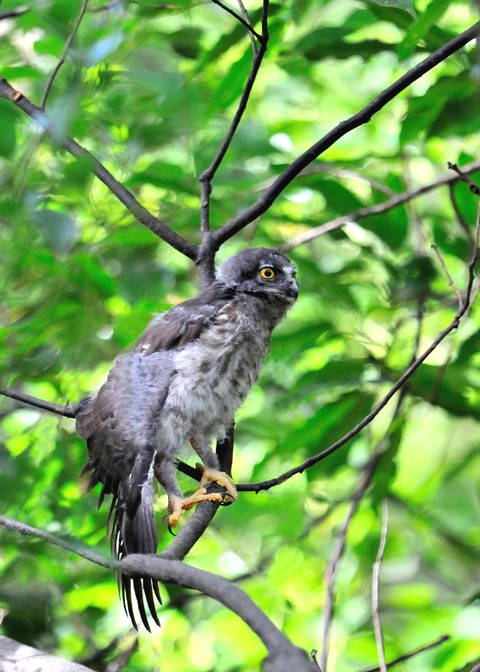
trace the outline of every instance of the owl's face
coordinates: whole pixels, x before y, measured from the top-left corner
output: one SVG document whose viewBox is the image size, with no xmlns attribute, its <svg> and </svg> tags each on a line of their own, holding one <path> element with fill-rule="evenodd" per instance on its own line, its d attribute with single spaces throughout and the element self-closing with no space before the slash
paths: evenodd
<svg viewBox="0 0 480 672">
<path fill-rule="evenodd" d="M 292 303 L 298 298 L 298 286 L 295 279 L 296 269 L 293 263 L 281 252 L 266 248 L 249 248 L 242 251 L 229 259 L 220 267 L 218 276 L 219 280 L 241 292 L 252 294 L 261 294 L 281 299 L 287 303 Z"/>
</svg>

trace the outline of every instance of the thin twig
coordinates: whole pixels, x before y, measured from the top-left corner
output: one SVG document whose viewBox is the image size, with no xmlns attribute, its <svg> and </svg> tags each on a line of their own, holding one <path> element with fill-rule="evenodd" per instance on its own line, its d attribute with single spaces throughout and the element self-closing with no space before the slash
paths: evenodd
<svg viewBox="0 0 480 672">
<path fill-rule="evenodd" d="M 367 104 L 363 109 L 345 121 L 340 123 L 288 166 L 277 178 L 273 184 L 262 194 L 256 202 L 215 232 L 216 243 L 220 245 L 237 233 L 250 223 L 266 212 L 282 192 L 301 172 L 305 168 L 342 137 L 362 125 L 369 122 L 371 118 L 387 104 L 414 82 L 478 36 L 480 32 L 480 22 L 477 22 L 468 29 L 445 44 L 411 69 Z"/>
<path fill-rule="evenodd" d="M 413 374 L 447 336 L 458 328 L 462 319 L 468 312 L 471 305 L 472 293 L 475 276 L 475 269 L 479 252 L 478 247 L 480 232 L 480 205 L 479 203 L 476 222 L 472 253 L 467 266 L 467 284 L 465 294 L 462 300 L 462 304 L 448 326 L 442 330 L 420 356 L 414 358 L 403 373 L 386 394 L 360 422 L 342 437 L 320 453 L 304 460 L 301 464 L 285 472 L 278 477 L 253 484 L 236 484 L 237 491 L 252 491 L 257 493 L 263 490 L 267 490 L 284 482 L 296 474 L 302 473 L 307 469 L 321 461 L 340 448 L 361 432 L 380 412 L 405 384 Z"/>
<path fill-rule="evenodd" d="M 191 243 L 177 233 L 143 206 L 127 188 L 116 179 L 94 155 L 68 136 L 59 139 L 55 124 L 42 109 L 34 104 L 20 92 L 14 89 L 6 79 L 0 77 L 0 98 L 7 99 L 33 119 L 39 127 L 43 129 L 53 142 L 77 158 L 84 159 L 90 170 L 94 174 L 105 184 L 110 191 L 131 213 L 139 222 L 143 224 L 159 237 L 184 255 L 195 261 L 198 253 L 198 246 Z"/>
<path fill-rule="evenodd" d="M 434 252 L 438 260 L 447 279 L 449 285 L 454 291 L 456 295 L 458 301 L 459 309 L 462 304 L 462 297 L 460 292 L 446 266 L 446 264 L 436 244 L 432 244 L 431 248 Z"/>
<path fill-rule="evenodd" d="M 59 71 L 66 59 L 68 53 L 74 40 L 86 11 L 87 10 L 88 0 L 82 0 L 82 2 L 79 14 L 75 22 L 71 32 L 66 41 L 61 55 L 56 65 L 48 79 L 44 90 L 40 104 L 40 108 L 44 110 L 46 106 L 47 100 L 56 77 Z"/>
<path fill-rule="evenodd" d="M 375 638 L 379 659 L 379 666 L 380 672 L 387 672 L 387 665 L 385 655 L 384 641 L 381 623 L 379 606 L 380 584 L 380 570 L 386 544 L 388 525 L 388 507 L 387 500 L 382 500 L 382 518 L 380 542 L 375 562 L 373 566 L 372 577 L 372 619 L 374 628 Z"/>
<path fill-rule="evenodd" d="M 301 464 L 285 472 L 278 477 L 254 484 L 237 484 L 237 491 L 252 491 L 256 492 L 267 490 L 284 482 L 293 476 L 300 473 L 320 462 L 339 449 L 360 433 L 373 420 L 410 378 L 413 374 L 447 337 L 458 328 L 462 319 L 470 308 L 474 278 L 474 271 L 478 258 L 478 244 L 480 225 L 480 207 L 476 224 L 474 240 L 474 247 L 471 258 L 468 264 L 468 277 L 466 291 L 460 307 L 447 327 L 441 331 L 428 347 L 406 369 L 386 394 L 360 422 L 342 437 L 320 453 L 304 460 Z"/>
<path fill-rule="evenodd" d="M 370 484 L 375 471 L 379 464 L 382 454 L 378 445 L 377 448 L 371 456 L 365 468 L 361 479 L 351 498 L 349 510 L 337 538 L 335 548 L 329 562 L 325 573 L 326 595 L 323 613 L 322 644 L 320 659 L 320 667 L 324 672 L 327 668 L 327 662 L 328 658 L 330 634 L 334 613 L 335 594 L 334 585 L 340 561 L 343 556 L 345 550 L 347 533 L 361 501 Z"/>
<path fill-rule="evenodd" d="M 226 12 L 232 16 L 239 22 L 257 39 L 261 42 L 262 36 L 254 30 L 249 21 L 244 18 L 227 5 L 226 5 L 220 0 L 212 0 L 213 4 L 217 5 Z"/>
<path fill-rule="evenodd" d="M 475 195 L 480 196 L 480 187 L 472 181 L 469 177 L 463 170 L 458 168 L 457 164 L 448 162 L 448 167 L 452 170 L 457 173 L 461 180 L 465 182 L 469 187 L 470 191 Z"/>
<path fill-rule="evenodd" d="M 87 548 L 81 546 L 77 540 L 68 541 L 55 536 L 41 529 L 35 528 L 5 516 L 0 516 L 0 525 L 8 530 L 17 532 L 23 535 L 35 537 L 75 554 L 95 564 L 115 570 L 118 569 L 118 563 L 115 561 L 96 554 Z"/>
<path fill-rule="evenodd" d="M 75 409 L 73 405 L 69 404 L 63 406 L 53 403 L 45 401 L 24 393 L 17 390 L 1 387 L 0 390 L 0 395 L 8 397 L 37 408 L 44 410 L 66 417 L 71 418 L 75 418 Z"/>
<path fill-rule="evenodd" d="M 269 0 L 263 0 L 262 23 L 262 35 L 255 34 L 259 42 L 260 46 L 254 57 L 251 69 L 237 107 L 236 111 L 225 136 L 216 154 L 211 163 L 202 173 L 200 177 L 201 189 L 201 228 L 204 238 L 210 230 L 210 199 L 212 188 L 212 181 L 228 150 L 246 109 L 252 90 L 262 62 L 267 49 L 269 36 L 268 31 L 268 12 Z M 213 238 L 210 236 L 207 241 L 210 246 L 213 242 Z M 219 248 L 215 243 L 215 249 Z"/>
<path fill-rule="evenodd" d="M 237 0 L 241 13 L 243 17 L 249 26 L 252 27 L 252 25 L 248 11 L 245 6 L 242 0 Z M 254 55 L 257 54 L 258 49 L 255 36 L 252 32 L 249 31 L 249 35 L 253 53 Z"/>
<path fill-rule="evenodd" d="M 30 8 L 26 7 L 22 7 L 10 10 L 0 13 L 0 21 L 11 18 L 14 18 L 22 15 L 28 12 Z"/>
<path fill-rule="evenodd" d="M 281 250 L 289 250 L 297 246 L 311 241 L 330 232 L 338 229 L 351 222 L 355 222 L 361 219 L 372 216 L 380 215 L 393 209 L 400 205 L 440 187 L 446 185 L 451 185 L 461 180 L 460 176 L 447 173 L 430 183 L 415 189 L 398 194 L 391 198 L 381 203 L 361 208 L 345 215 L 340 216 L 311 229 L 293 238 L 281 246 Z M 474 172 L 480 169 L 480 159 L 464 166 L 463 171 L 465 174 Z"/>
<path fill-rule="evenodd" d="M 465 234 L 470 244 L 473 244 L 473 238 L 471 230 L 462 213 L 459 206 L 455 192 L 454 186 L 453 182 L 448 185 L 449 195 L 450 201 L 457 220 L 457 222 Z"/>
<path fill-rule="evenodd" d="M 424 645 L 398 657 L 386 663 L 387 668 L 390 668 L 413 657 L 431 649 L 435 648 L 444 643 L 450 639 L 450 635 L 443 635 L 434 641 L 428 644 Z M 377 666 L 364 669 L 360 672 L 381 672 L 381 668 Z"/>
</svg>

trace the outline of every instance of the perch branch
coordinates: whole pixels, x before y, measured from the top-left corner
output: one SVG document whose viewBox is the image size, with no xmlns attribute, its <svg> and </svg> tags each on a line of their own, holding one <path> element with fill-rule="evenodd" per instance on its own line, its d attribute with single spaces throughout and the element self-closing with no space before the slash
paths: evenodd
<svg viewBox="0 0 480 672">
<path fill-rule="evenodd" d="M 255 203 L 215 232 L 216 243 L 220 245 L 237 233 L 250 223 L 266 212 L 285 189 L 305 168 L 341 138 L 353 130 L 370 121 L 372 117 L 401 92 L 433 68 L 477 37 L 480 32 L 480 22 L 477 22 L 468 29 L 445 44 L 411 69 L 367 104 L 363 109 L 345 121 L 341 122 L 289 165 L 265 191 Z"/>
<path fill-rule="evenodd" d="M 380 412 L 438 346 L 451 333 L 458 327 L 462 318 L 469 306 L 469 302 L 465 302 L 448 326 L 437 336 L 431 344 L 404 372 L 387 393 L 361 421 L 341 438 L 320 453 L 304 460 L 301 464 L 285 472 L 278 477 L 253 484 L 237 484 L 237 490 L 259 492 L 263 490 L 267 490 L 284 482 L 293 476 L 302 473 L 338 450 L 361 432 L 365 427 L 369 425 Z"/>
<path fill-rule="evenodd" d="M 319 237 L 342 227 L 346 224 L 353 221 L 355 222 L 367 217 L 383 214 L 413 199 L 430 192 L 431 191 L 445 185 L 451 186 L 462 179 L 459 175 L 454 175 L 447 173 L 434 181 L 415 189 L 403 192 L 392 197 L 381 203 L 361 208 L 351 213 L 337 217 L 323 224 L 313 228 L 293 238 L 281 246 L 282 250 L 287 251 L 297 246 L 311 241 Z M 466 175 L 480 170 L 480 159 L 466 165 L 461 171 Z"/>
<path fill-rule="evenodd" d="M 75 543 L 62 540 L 42 530 L 24 524 L 0 515 L 0 526 L 12 531 L 38 538 L 101 566 L 116 570 L 131 576 L 149 576 L 162 582 L 169 583 L 200 591 L 218 601 L 239 616 L 257 635 L 265 645 L 269 652 L 269 656 L 264 667 L 265 672 L 275 669 L 281 672 L 287 672 L 293 667 L 304 672 L 311 672 L 316 669 L 312 665 L 306 652 L 294 646 L 251 599 L 246 593 L 232 582 L 209 572 L 192 567 L 178 560 L 168 560 L 159 556 L 137 555 L 129 555 L 120 562 L 111 561 L 80 547 Z M 279 661 L 276 667 L 267 665 L 267 661 Z"/>
<path fill-rule="evenodd" d="M 65 61 L 68 53 L 74 40 L 79 28 L 86 11 L 87 10 L 88 0 L 82 0 L 82 3 L 79 14 L 75 22 L 71 32 L 66 41 L 60 57 L 56 65 L 48 79 L 41 100 L 40 107 L 43 111 L 46 106 L 47 100 L 56 77 L 58 73 Z"/>
<path fill-rule="evenodd" d="M 114 177 L 96 157 L 70 137 L 58 137 L 55 124 L 45 113 L 42 109 L 33 103 L 21 93 L 13 88 L 6 79 L 0 77 L 0 97 L 8 100 L 33 119 L 38 126 L 43 130 L 53 142 L 77 158 L 86 159 L 89 165 L 90 171 L 98 177 L 118 200 L 124 204 L 134 217 L 164 241 L 189 258 L 195 261 L 199 248 L 185 239 L 174 231 L 140 204 L 133 194 Z"/>
<path fill-rule="evenodd" d="M 258 492 L 279 485 L 295 475 L 303 472 L 324 459 L 347 443 L 369 425 L 372 421 L 404 385 L 421 365 L 452 332 L 458 328 L 464 315 L 468 312 L 471 302 L 474 279 L 474 271 L 478 256 L 478 244 L 480 221 L 480 208 L 475 228 L 474 247 L 471 258 L 468 264 L 468 277 L 466 291 L 460 307 L 451 321 L 445 329 L 441 331 L 428 347 L 410 364 L 386 394 L 364 418 L 354 427 L 342 437 L 320 453 L 304 460 L 301 464 L 287 471 L 275 478 L 254 484 L 237 484 L 237 490 Z"/>
<path fill-rule="evenodd" d="M 261 640 L 270 654 L 264 663 L 264 671 L 287 672 L 294 668 L 302 672 L 318 672 L 318 669 L 309 658 L 307 653 L 293 645 L 244 591 L 232 582 L 209 572 L 195 568 L 177 560 L 166 560 L 160 556 L 130 555 L 121 560 L 120 566 L 121 572 L 131 576 L 148 576 L 164 583 L 170 583 L 191 589 L 199 590 L 222 604 L 240 617 Z"/>
</svg>

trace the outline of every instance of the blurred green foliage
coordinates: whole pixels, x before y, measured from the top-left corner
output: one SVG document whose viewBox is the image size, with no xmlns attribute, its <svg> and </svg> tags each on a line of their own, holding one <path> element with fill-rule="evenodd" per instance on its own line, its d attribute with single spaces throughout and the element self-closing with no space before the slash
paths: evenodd
<svg viewBox="0 0 480 672">
<path fill-rule="evenodd" d="M 384 435 L 385 455 L 351 525 L 336 584 L 336 607 L 331 638 L 330 669 L 340 672 L 376 665 L 377 656 L 371 618 L 371 574 L 380 538 L 380 501 L 386 497 L 389 507 L 388 537 L 381 577 L 380 608 L 388 660 L 448 633 L 450 642 L 410 660 L 396 669 L 453 671 L 479 661 L 480 441 L 479 309 L 475 304 L 459 330 L 438 348 L 410 382 L 402 409 L 392 425 L 393 403 L 352 442 L 315 467 L 267 492 L 242 494 L 237 504 L 222 511 L 188 558 L 191 563 L 236 579 L 295 643 L 307 649 L 320 649 L 325 593 L 324 573 L 368 456 Z M 463 183 L 453 188 L 457 214 L 446 186 L 381 215 L 352 223 L 289 252 L 298 266 L 302 298 L 277 332 L 260 382 L 238 416 L 234 474 L 239 483 L 271 478 L 326 448 L 363 418 L 410 362 L 416 347 L 425 348 L 456 312 L 456 296 L 429 245 L 436 243 L 457 287 L 464 289 L 470 242 L 458 213 L 472 232 L 478 203 Z M 78 400 L 100 385 L 112 359 L 139 335 L 153 314 L 195 293 L 193 265 L 141 226 L 89 171 L 89 166 L 53 146 L 18 109 L 0 100 L 0 365 L 3 384 L 60 404 Z M 209 165 L 227 129 L 250 68 L 252 47 L 245 29 L 229 15 L 210 3 L 91 2 L 75 41 L 55 81 L 47 106 L 59 138 L 68 133 L 94 153 L 145 205 L 191 241 L 199 242 L 199 174 Z M 374 2 L 355 0 L 288 0 L 271 4 L 271 42 L 245 118 L 214 183 L 211 208 L 213 227 L 218 227 L 253 203 L 264 188 L 301 152 L 433 50 L 475 22 L 474 6 L 464 1 Z M 478 54 L 472 46 L 456 54 L 418 81 L 366 124 L 338 142 L 289 187 L 268 214 L 224 245 L 219 260 L 247 245 L 278 246 L 324 222 L 441 177 L 449 160 L 463 164 L 479 156 Z M 114 579 L 106 571 L 39 541 L 2 531 L 0 552 L 2 632 L 10 637 L 104 670 L 98 652 L 121 638 L 104 656 L 115 660 L 131 643 L 132 634 L 117 597 Z M 95 494 L 87 496 L 79 477 L 85 458 L 84 443 L 74 436 L 73 423 L 3 399 L 0 403 L 0 500 L 5 514 L 59 535 L 68 535 L 107 554 L 106 511 L 97 512 Z M 264 647 L 238 618 L 204 597 L 165 586 L 161 631 L 140 634 L 139 648 L 128 663 L 128 671 L 226 672 L 258 670 Z M 0 22 L 0 74 L 37 104 L 79 12 L 80 0 L 33 0 L 25 13 Z M 165 500 L 159 493 L 158 524 L 164 546 L 170 538 L 162 522 Z M 0 15 L 25 3 L 2 0 Z M 253 20 L 259 19 L 258 3 L 247 2 Z"/>
</svg>

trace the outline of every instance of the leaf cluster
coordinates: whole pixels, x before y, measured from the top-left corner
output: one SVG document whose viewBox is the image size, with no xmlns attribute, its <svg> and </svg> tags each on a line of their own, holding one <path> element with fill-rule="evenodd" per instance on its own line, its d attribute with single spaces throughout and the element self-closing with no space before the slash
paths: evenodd
<svg viewBox="0 0 480 672">
<path fill-rule="evenodd" d="M 69 135 L 92 152 L 143 205 L 191 243 L 200 243 L 201 174 L 211 163 L 227 131 L 252 65 L 252 51 L 247 29 L 215 3 L 91 0 L 46 101 L 46 111 L 54 122 L 52 142 L 18 108 L 0 98 L 0 364 L 2 383 L 54 403 L 76 402 L 100 385 L 112 360 L 140 334 L 151 316 L 194 294 L 197 277 L 193 263 L 141 225 L 92 173 L 89 158 L 75 159 L 57 146 Z M 383 213 L 355 219 L 307 243 L 292 243 L 318 226 L 442 178 L 450 160 L 462 165 L 478 159 L 478 52 L 472 45 L 450 57 L 398 96 L 371 121 L 329 148 L 285 190 L 265 215 L 227 242 L 218 252 L 219 261 L 247 245 L 285 246 L 297 265 L 302 298 L 277 332 L 261 380 L 237 418 L 234 477 L 241 484 L 271 479 L 329 446 L 360 421 L 455 314 L 458 299 L 430 246 L 435 243 L 456 286 L 463 292 L 478 203 L 464 183 L 445 184 Z M 387 500 L 390 516 L 381 574 L 381 613 L 387 661 L 448 633 L 450 641 L 409 661 L 409 669 L 451 671 L 478 661 L 479 461 L 480 420 L 479 313 L 475 303 L 461 326 L 411 378 L 396 411 L 392 403 L 354 440 L 313 468 L 264 493 L 244 492 L 234 506 L 221 510 L 188 561 L 237 581 L 293 642 L 308 650 L 322 648 L 326 593 L 325 574 L 355 492 L 373 450 L 383 454 L 350 524 L 335 584 L 335 615 L 330 635 L 330 669 L 357 670 L 375 665 L 377 654 L 371 619 L 371 568 L 377 553 L 381 527 L 381 501 Z M 244 118 L 215 177 L 210 202 L 210 223 L 214 231 L 250 206 L 292 161 L 334 126 L 356 112 L 403 73 L 475 21 L 471 4 L 452 0 L 386 3 L 322 0 L 289 0 L 270 5 L 270 42 Z M 2 631 L 8 636 L 103 670 L 132 643 L 109 573 L 45 544 L 2 531 L 0 552 Z M 71 423 L 6 400 L 0 403 L 0 499 L 4 513 L 56 534 L 74 537 L 108 555 L 104 518 L 79 479 L 86 452 Z M 227 672 L 257 670 L 265 650 L 246 626 L 210 600 L 177 587 L 166 587 L 161 631 L 150 637 L 142 634 L 126 669 L 133 672 L 156 669 Z M 2 20 L 2 13 L 20 9 L 22 2 L 0 2 L 0 74 L 38 105 L 83 5 L 80 1 L 45 0 L 29 3 L 28 11 Z M 164 546 L 170 541 L 161 520 L 166 503 L 159 493 L 158 518 Z M 247 3 L 253 27 L 259 31 L 260 7 Z M 195 485 L 185 476 L 185 490 Z"/>
</svg>

